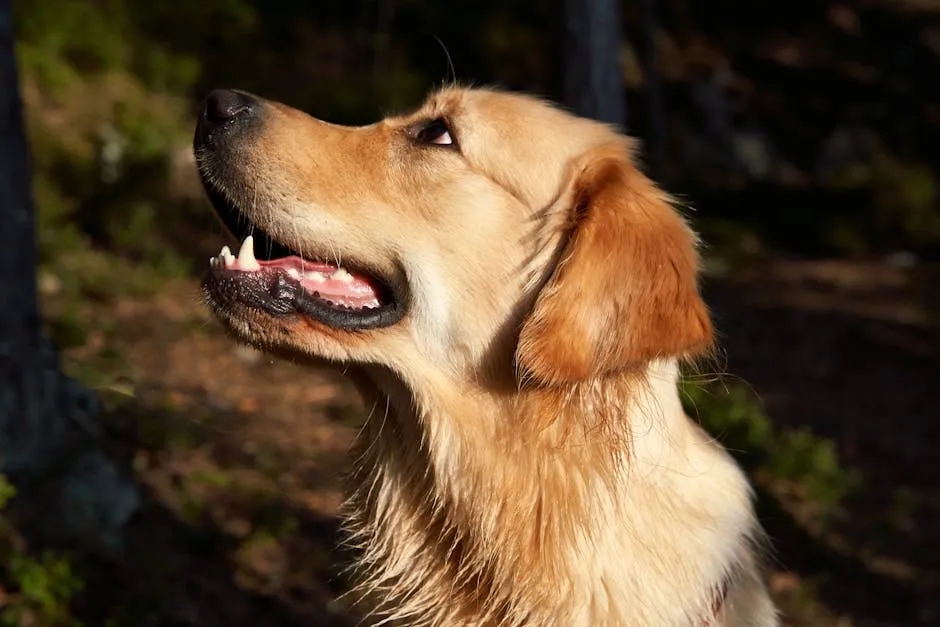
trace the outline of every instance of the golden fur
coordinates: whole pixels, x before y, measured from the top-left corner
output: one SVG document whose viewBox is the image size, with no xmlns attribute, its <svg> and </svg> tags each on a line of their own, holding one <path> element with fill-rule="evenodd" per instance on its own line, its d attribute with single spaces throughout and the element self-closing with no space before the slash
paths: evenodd
<svg viewBox="0 0 940 627">
<path fill-rule="evenodd" d="M 201 170 L 258 226 L 307 258 L 354 258 L 381 272 L 402 272 L 411 294 L 405 319 L 387 328 L 348 333 L 299 315 L 272 316 L 246 306 L 212 304 L 218 316 L 239 338 L 275 353 L 343 363 L 374 410 L 358 439 L 349 510 L 352 539 L 361 549 L 362 590 L 392 624 L 450 627 L 515 626 L 770 627 L 779 624 L 760 575 L 760 536 L 746 479 L 733 460 L 683 412 L 676 388 L 679 360 L 707 352 L 713 339 L 709 316 L 697 290 L 698 259 L 693 234 L 662 192 L 633 165 L 633 142 L 607 126 L 572 115 L 530 97 L 480 89 L 449 88 L 433 94 L 417 112 L 356 129 L 331 125 L 280 104 L 264 103 L 264 129 L 244 145 L 224 177 L 201 155 Z M 446 118 L 458 148 L 415 145 L 407 132 L 417 121 Z"/>
</svg>

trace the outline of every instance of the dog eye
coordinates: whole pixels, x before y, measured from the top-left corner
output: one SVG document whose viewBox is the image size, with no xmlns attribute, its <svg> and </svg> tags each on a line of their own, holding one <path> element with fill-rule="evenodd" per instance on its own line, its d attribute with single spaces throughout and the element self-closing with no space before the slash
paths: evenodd
<svg viewBox="0 0 940 627">
<path fill-rule="evenodd" d="M 435 145 L 450 146 L 454 144 L 451 132 L 445 120 L 441 119 L 436 119 L 427 123 L 416 131 L 415 138 L 418 143 L 428 145 Z"/>
</svg>

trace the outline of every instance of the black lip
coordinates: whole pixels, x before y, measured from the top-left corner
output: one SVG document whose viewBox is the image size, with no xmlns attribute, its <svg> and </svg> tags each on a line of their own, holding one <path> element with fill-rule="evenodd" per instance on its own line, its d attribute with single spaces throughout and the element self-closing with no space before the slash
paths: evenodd
<svg viewBox="0 0 940 627">
<path fill-rule="evenodd" d="M 261 310 L 271 315 L 303 314 L 332 327 L 348 330 L 364 330 L 388 327 L 402 319 L 405 309 L 399 305 L 400 301 L 393 298 L 383 305 L 373 309 L 349 309 L 332 305 L 321 299 L 309 294 L 297 281 L 280 269 L 264 269 L 254 272 L 244 272 L 219 268 L 212 268 L 203 282 L 203 289 L 215 305 L 223 308 L 234 305 L 241 305 Z"/>
<path fill-rule="evenodd" d="M 284 271 L 275 268 L 252 272 L 243 272 L 221 268 L 211 268 L 203 283 L 203 288 L 213 303 L 220 307 L 239 304 L 261 310 L 271 315 L 303 314 L 332 327 L 348 330 L 364 330 L 388 327 L 398 322 L 404 317 L 407 299 L 406 283 L 402 278 L 388 278 L 377 272 L 352 262 L 344 262 L 344 267 L 351 272 L 369 277 L 376 288 L 381 305 L 373 309 L 351 309 L 332 304 L 309 293 Z M 266 260 L 300 255 L 272 238 L 261 229 L 251 223 L 234 204 L 209 182 L 200 169 L 200 178 L 210 202 L 226 228 L 241 242 L 250 233 L 255 241 L 256 258 Z M 399 270 L 398 277 L 403 277 L 404 273 Z"/>
</svg>

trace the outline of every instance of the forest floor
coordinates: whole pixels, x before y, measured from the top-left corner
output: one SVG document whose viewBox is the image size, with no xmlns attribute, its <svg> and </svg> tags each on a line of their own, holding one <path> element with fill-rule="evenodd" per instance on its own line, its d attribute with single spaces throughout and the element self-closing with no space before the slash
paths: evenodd
<svg viewBox="0 0 940 627">
<path fill-rule="evenodd" d="M 365 414 L 360 401 L 340 375 L 274 360 L 232 342 L 204 309 L 195 277 L 143 281 L 105 256 L 96 261 L 74 260 L 71 273 L 43 272 L 40 283 L 51 332 L 64 348 L 65 371 L 100 391 L 109 443 L 134 472 L 144 495 L 144 505 L 131 522 L 122 554 L 81 561 L 84 589 L 71 604 L 86 625 L 238 627 L 345 626 L 357 622 L 340 597 L 347 584 L 340 570 L 349 558 L 339 548 L 338 515 L 342 499 L 340 479 L 349 462 L 346 452 Z M 721 366 L 756 390 L 778 429 L 805 427 L 836 442 L 842 464 L 859 472 L 860 486 L 823 525 L 807 523 L 806 505 L 794 506 L 770 476 L 754 476 L 762 492 L 760 514 L 775 542 L 776 562 L 770 583 L 791 627 L 895 627 L 940 624 L 940 470 L 934 452 L 940 437 L 940 412 L 935 401 L 940 371 L 937 326 L 936 275 L 877 263 L 771 261 L 714 273 L 705 281 L 727 359 Z"/>
</svg>

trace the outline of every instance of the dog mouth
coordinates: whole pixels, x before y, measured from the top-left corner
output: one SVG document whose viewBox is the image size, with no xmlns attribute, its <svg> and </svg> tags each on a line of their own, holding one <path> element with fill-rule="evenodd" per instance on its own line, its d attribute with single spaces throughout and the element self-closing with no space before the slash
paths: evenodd
<svg viewBox="0 0 940 627">
<path fill-rule="evenodd" d="M 203 285 L 209 299 L 216 307 L 224 309 L 237 304 L 260 310 L 274 316 L 301 314 L 334 328 L 349 330 L 377 329 L 393 325 L 404 317 L 405 282 L 370 269 L 354 261 L 341 263 L 306 258 L 276 240 L 247 220 L 246 216 L 207 184 L 209 199 L 225 225 L 241 242 L 237 256 L 225 245 L 218 255 L 209 259 L 209 271 Z"/>
</svg>

